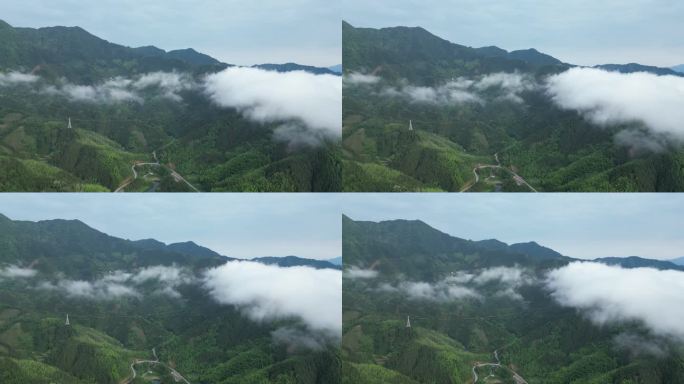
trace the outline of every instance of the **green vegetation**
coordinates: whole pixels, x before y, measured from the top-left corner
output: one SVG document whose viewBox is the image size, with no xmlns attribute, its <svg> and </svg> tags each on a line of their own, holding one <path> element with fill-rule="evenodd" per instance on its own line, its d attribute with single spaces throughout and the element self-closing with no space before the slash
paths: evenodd
<svg viewBox="0 0 684 384">
<path fill-rule="evenodd" d="M 678 382 L 684 380 L 684 350 L 674 342 L 664 354 L 637 353 L 616 346 L 613 338 L 626 332 L 641 334 L 643 330 L 637 324 L 605 325 L 600 328 L 575 310 L 559 306 L 541 284 L 529 284 L 517 288 L 522 299 L 502 292 L 497 282 L 478 286 L 477 296 L 443 298 L 413 297 L 404 291 L 388 288 L 404 282 L 421 282 L 434 285 L 449 278 L 458 278 L 460 273 L 473 274 L 492 267 L 518 267 L 539 278 L 552 268 L 562 266 L 573 260 L 535 243 L 508 245 L 495 240 L 471 241 L 449 236 L 419 221 L 396 220 L 378 223 L 354 221 L 343 217 L 343 255 L 346 270 L 352 266 L 377 271 L 379 276 L 371 279 L 345 278 L 343 294 L 343 336 L 341 348 L 343 379 L 344 383 L 391 383 L 406 384 L 429 383 L 473 383 L 473 368 L 478 374 L 478 383 L 516 383 L 515 373 L 531 384 L 593 383 L 598 384 L 661 384 Z M 654 261 L 636 259 L 621 263 L 626 267 L 643 266 Z M 409 315 L 411 328 L 405 327 Z M 489 364 L 475 368 L 476 364 Z M 668 268 L 678 268 L 669 263 Z"/>
<path fill-rule="evenodd" d="M 439 87 L 459 77 L 476 80 L 493 73 L 518 73 L 538 82 L 548 75 L 564 71 L 571 66 L 533 50 L 509 52 L 493 47 L 475 49 L 448 42 L 421 28 L 400 27 L 379 29 L 357 28 L 343 22 L 343 56 L 345 74 L 359 73 L 377 76 L 377 83 L 361 84 L 345 81 L 343 100 L 344 191 L 418 191 L 434 189 L 452 191 L 530 191 L 525 185 L 515 180 L 510 171 L 516 172 L 537 191 L 684 191 L 684 151 L 675 146 L 660 154 L 614 144 L 613 135 L 620 130 L 644 128 L 637 123 L 606 128 L 596 127 L 575 112 L 558 109 L 541 89 L 527 89 L 518 94 L 523 103 L 499 97 L 491 91 L 482 92 L 483 102 L 420 102 L 388 92 L 409 85 L 416 87 Z M 496 154 L 505 172 L 499 172 L 474 184 L 473 169 L 479 164 L 497 165 Z M 415 131 L 407 130 L 410 120 Z"/>
<path fill-rule="evenodd" d="M 100 85 L 118 77 L 129 78 L 153 72 L 172 72 L 185 74 L 194 81 L 200 81 L 204 75 L 225 69 L 228 65 L 191 50 L 165 52 L 154 47 L 130 48 L 117 45 L 98 38 L 79 28 L 14 28 L 0 20 L 0 74 L 12 72 L 33 73 L 41 78 L 34 83 L 0 84 L 0 191 L 113 191 L 121 187 L 123 191 L 190 191 L 195 190 L 174 175 L 174 170 L 200 191 L 340 191 L 342 187 L 338 144 L 329 142 L 313 147 L 294 148 L 273 138 L 273 130 L 279 125 L 255 123 L 234 110 L 216 106 L 198 89 L 184 89 L 181 102 L 156 91 L 141 91 L 141 100 L 100 101 L 94 94 L 85 100 L 55 94 L 58 87 L 66 82 L 84 87 Z M 141 167 L 136 179 L 131 168 L 137 162 L 155 163 L 155 153 L 160 165 Z M 274 66 L 276 70 L 301 67 L 290 63 L 286 67 Z M 70 117 L 74 130 L 66 129 Z"/>
<path fill-rule="evenodd" d="M 108 384 L 127 383 L 132 377 L 131 364 L 139 360 L 157 361 L 133 364 L 137 374 L 134 384 L 151 383 L 154 378 L 165 384 L 176 384 L 171 367 L 192 383 L 231 384 L 243 383 L 262 384 L 327 384 L 340 382 L 340 359 L 338 349 L 331 345 L 314 350 L 303 348 L 291 350 L 290 346 L 273 340 L 272 333 L 279 328 L 300 326 L 296 320 L 254 322 L 236 307 L 218 304 L 199 283 L 186 282 L 177 288 L 181 297 L 164 293 L 158 284 L 150 282 L 137 286 L 138 295 L 120 295 L 107 291 L 107 297 L 92 297 L 77 294 L 81 283 L 97 281 L 113 271 L 135 272 L 147 266 L 174 266 L 195 272 L 197 281 L 206 268 L 223 264 L 230 259 L 190 242 L 167 245 L 153 240 L 130 241 L 109 236 L 97 231 L 78 221 L 55 220 L 39 222 L 14 222 L 0 214 L 0 271 L 8 265 L 35 266 L 35 277 L 13 278 L 0 277 L 0 382 L 7 384 L 43 383 L 82 384 Z M 269 262 L 287 265 L 313 265 L 321 262 L 291 257 L 283 260 L 269 258 Z M 56 288 L 55 279 L 69 279 L 73 286 L 68 290 Z M 67 313 L 71 325 L 64 325 Z"/>
</svg>

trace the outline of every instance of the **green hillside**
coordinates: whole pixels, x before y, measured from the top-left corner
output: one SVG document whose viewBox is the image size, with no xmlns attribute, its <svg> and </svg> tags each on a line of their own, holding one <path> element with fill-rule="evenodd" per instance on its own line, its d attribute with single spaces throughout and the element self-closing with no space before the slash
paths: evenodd
<svg viewBox="0 0 684 384">
<path fill-rule="evenodd" d="M 38 222 L 13 221 L 0 214 L 0 379 L 3 384 L 46 383 L 82 384 L 153 383 L 155 379 L 164 384 L 176 383 L 175 371 L 191 383 L 281 383 L 326 384 L 340 382 L 339 351 L 332 341 L 315 348 L 292 348 L 288 343 L 275 342 L 272 333 L 283 328 L 306 328 L 296 319 L 254 321 L 236 306 L 218 304 L 201 283 L 204 270 L 233 260 L 191 242 L 166 244 L 152 240 L 131 241 L 109 236 L 75 220 L 53 220 Z M 281 261 L 270 257 L 269 262 L 291 266 L 314 265 L 314 260 L 292 257 Z M 32 273 L 14 278 L 6 267 L 29 268 Z M 144 270 L 151 274 L 156 270 L 160 274 L 139 281 L 132 277 Z M 138 376 L 133 381 L 132 367 Z M 70 324 L 65 325 L 67 314 Z"/>
<path fill-rule="evenodd" d="M 231 66 L 190 49 L 166 52 L 155 47 L 130 48 L 105 41 L 78 27 L 16 28 L 0 21 L 0 76 L 16 73 L 38 76 L 31 81 L 0 83 L 0 190 L 7 191 L 222 191 L 341 191 L 341 162 L 335 140 L 324 141 L 317 147 L 291 147 L 288 143 L 274 140 L 274 131 L 281 123 L 255 123 L 233 109 L 218 107 L 199 89 L 188 84 L 201 82 L 205 75 L 215 73 Z M 137 90 L 140 95 L 132 96 L 112 87 L 150 74 L 157 76 L 179 76 L 179 80 L 163 80 L 177 90 L 171 93 L 161 85 Z M 287 65 L 273 65 L 271 70 L 289 70 Z M 75 133 L 67 129 L 69 118 Z"/>
<path fill-rule="evenodd" d="M 477 375 L 477 383 L 600 383 L 611 384 L 680 382 L 684 377 L 684 349 L 673 340 L 666 354 L 635 353 L 615 346 L 614 338 L 625 333 L 646 334 L 638 324 L 629 323 L 598 326 L 579 312 L 555 303 L 541 282 L 548 271 L 574 261 L 534 242 L 509 245 L 495 240 L 475 241 L 461 239 L 438 231 L 419 221 L 396 220 L 377 223 L 356 221 L 343 217 L 343 254 L 346 273 L 343 294 L 343 326 L 342 355 L 344 381 L 351 383 L 474 383 Z M 474 285 L 458 284 L 485 271 L 494 272 L 496 268 L 507 273 L 522 270 L 518 285 L 506 287 L 504 280 L 491 279 Z M 354 268 L 376 271 L 377 276 L 370 278 L 354 278 Z M 641 267 L 653 262 L 643 259 L 620 262 L 626 268 Z M 679 269 L 673 264 L 668 264 L 667 269 Z"/>
<path fill-rule="evenodd" d="M 509 52 L 497 47 L 471 48 L 446 41 L 421 28 L 396 27 L 379 29 L 359 28 L 343 22 L 343 54 L 345 77 L 343 100 L 343 144 L 345 191 L 418 191 L 435 188 L 452 191 L 684 191 L 684 152 L 675 144 L 665 150 L 653 152 L 616 144 L 614 136 L 618 131 L 643 129 L 643 125 L 636 123 L 597 127 L 574 111 L 562 110 L 554 104 L 541 88 L 531 85 L 541 83 L 549 75 L 561 73 L 572 66 L 533 49 Z M 493 82 L 481 89 L 472 84 L 488 76 L 514 75 L 528 83 L 511 82 L 516 94 L 508 94 Z M 477 99 L 459 92 L 468 84 L 477 89 Z M 374 79 L 356 84 L 351 77 L 360 73 Z M 630 65 L 606 68 L 614 71 L 631 72 L 637 69 Z M 640 66 L 639 70 L 663 75 L 661 69 Z M 458 101 L 458 97 L 469 97 L 468 102 Z M 414 131 L 407 130 L 411 120 Z M 416 148 L 432 148 L 427 152 Z"/>
</svg>

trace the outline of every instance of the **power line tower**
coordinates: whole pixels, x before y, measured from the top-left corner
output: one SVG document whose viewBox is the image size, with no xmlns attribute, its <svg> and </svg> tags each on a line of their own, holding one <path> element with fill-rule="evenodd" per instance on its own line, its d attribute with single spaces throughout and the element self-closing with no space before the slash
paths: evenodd
<svg viewBox="0 0 684 384">
<path fill-rule="evenodd" d="M 66 317 L 65 326 L 70 326 L 69 316 L 67 312 Z"/>
<path fill-rule="evenodd" d="M 411 328 L 410 317 L 411 316 L 407 316 L 406 328 L 409 329 Z"/>
<path fill-rule="evenodd" d="M 68 129 L 72 129 L 72 125 L 70 117 L 68 119 L 68 127 L 67 127 Z"/>
<path fill-rule="evenodd" d="M 409 123 L 409 131 L 413 131 L 412 120 L 410 120 Z"/>
</svg>

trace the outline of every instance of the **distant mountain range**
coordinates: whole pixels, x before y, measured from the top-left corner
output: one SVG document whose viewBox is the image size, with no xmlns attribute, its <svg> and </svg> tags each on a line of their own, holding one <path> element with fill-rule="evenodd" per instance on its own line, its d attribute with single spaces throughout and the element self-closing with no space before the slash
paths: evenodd
<svg viewBox="0 0 684 384">
<path fill-rule="evenodd" d="M 678 265 L 684 266 L 684 257 L 682 257 L 678 258 L 669 260 L 671 262 Z"/>
<path fill-rule="evenodd" d="M 669 68 L 665 68 L 653 66 L 648 66 L 635 63 L 631 63 L 627 64 L 610 64 L 598 65 L 594 67 L 606 70 L 623 73 L 646 72 L 661 75 L 684 76 L 683 74 L 673 69 Z"/>
<path fill-rule="evenodd" d="M 398 220 L 374 222 L 355 221 L 345 216 L 343 222 L 343 236 L 364 240 L 359 243 L 371 248 L 353 250 L 354 260 L 360 260 L 365 265 L 378 264 L 380 269 L 400 265 L 403 272 L 425 274 L 430 277 L 444 272 L 445 265 L 457 265 L 463 268 L 484 267 L 495 265 L 534 265 L 540 267 L 556 267 L 574 261 L 589 261 L 565 256 L 558 252 L 535 242 L 519 243 L 510 245 L 494 239 L 475 241 L 455 237 L 440 231 L 419 220 Z M 610 257 L 598 258 L 591 261 L 611 265 L 617 265 L 627 268 L 646 267 L 684 271 L 684 266 L 678 265 L 670 261 L 633 257 Z M 419 255 L 435 254 L 435 260 L 424 260 Z M 344 255 L 350 249 L 343 248 Z M 382 243 L 382 247 L 374 245 Z M 463 255 L 478 255 L 465 257 Z"/>
<path fill-rule="evenodd" d="M 304 266 L 312 267 L 318 269 L 335 269 L 342 270 L 341 266 L 325 260 L 321 260 L 307 259 L 295 256 L 286 256 L 282 257 L 263 257 L 253 258 L 252 260 L 260 263 L 272 265 L 277 265 L 281 267 Z"/>
<path fill-rule="evenodd" d="M 333 264 L 338 265 L 343 265 L 343 258 L 341 257 L 335 257 L 337 258 L 328 259 L 327 261 Z"/>
<path fill-rule="evenodd" d="M 99 272 L 162 264 L 169 265 L 174 263 L 195 268 L 202 268 L 220 265 L 237 259 L 225 256 L 191 241 L 168 244 L 152 239 L 147 239 L 134 241 L 117 238 L 98 231 L 78 220 L 48 220 L 35 222 L 25 221 L 13 221 L 0 213 L 0 263 L 24 265 L 35 264 L 39 270 L 43 269 L 47 271 L 59 270 L 67 275 L 84 273 L 95 274 Z M 301 266 L 308 266 L 320 269 L 325 268 L 340 269 L 340 267 L 326 261 L 287 256 L 256 258 L 252 260 L 264 264 L 275 264 L 282 267 Z"/>
<path fill-rule="evenodd" d="M 443 233 L 418 220 L 397 220 L 378 222 L 357 221 L 343 217 L 343 255 L 347 265 L 376 272 L 347 270 L 342 299 L 343 335 L 341 346 L 342 369 L 351 384 L 385 383 L 416 384 L 441 383 L 632 383 L 655 384 L 683 382 L 684 372 L 680 340 L 650 332 L 652 326 L 633 313 L 656 310 L 658 320 L 676 318 L 676 313 L 661 310 L 672 306 L 672 300 L 657 301 L 663 290 L 677 296 L 676 287 L 665 282 L 655 290 L 640 286 L 639 271 L 612 271 L 604 277 L 581 276 L 571 270 L 607 270 L 599 265 L 567 265 L 576 260 L 533 242 L 509 245 L 497 240 L 470 241 Z M 598 259 L 594 261 L 631 268 L 647 266 L 663 269 L 681 269 L 669 262 L 630 257 Z M 565 276 L 561 284 L 554 284 L 556 273 Z M 642 275 L 668 275 L 651 271 Z M 629 292 L 633 283 L 635 294 Z"/>
<path fill-rule="evenodd" d="M 79 384 L 93 383 L 112 384 L 144 381 L 136 378 L 136 364 L 139 373 L 165 383 L 177 382 L 166 367 L 182 372 L 184 382 L 203 383 L 300 383 L 304 384 L 339 383 L 339 364 L 335 345 L 317 337 L 314 348 L 298 344 L 298 338 L 314 333 L 298 330 L 305 325 L 296 314 L 282 313 L 271 283 L 262 291 L 269 299 L 267 304 L 258 304 L 266 298 L 249 299 L 242 303 L 222 301 L 220 293 L 241 295 L 248 298 L 262 289 L 261 282 L 253 283 L 258 289 L 246 294 L 242 287 L 232 289 L 220 285 L 235 276 L 214 279 L 214 288 L 205 285 L 213 272 L 218 273 L 225 267 L 243 267 L 233 264 L 223 265 L 233 260 L 191 241 L 168 244 L 152 239 L 132 241 L 107 235 L 77 220 L 14 221 L 0 214 L 0 382 L 4 384 L 44 383 Z M 288 257 L 284 258 L 265 258 L 262 262 L 287 267 L 302 265 L 337 268 L 324 261 Z M 275 279 L 300 274 L 294 269 L 282 268 L 269 274 Z M 253 317 L 249 312 L 256 308 L 265 308 L 272 312 Z M 156 364 L 138 363 L 145 359 L 160 362 Z M 281 292 L 281 297 L 293 292 Z"/>
<path fill-rule="evenodd" d="M 79 27 L 62 27 L 26 28 L 14 27 L 0 19 L 0 70 L 20 70 L 38 72 L 47 78 L 63 76 L 73 81 L 89 83 L 106 78 L 155 71 L 186 71 L 198 73 L 219 71 L 232 65 L 218 60 L 208 55 L 198 52 L 191 48 L 167 51 L 154 46 L 146 46 L 134 48 L 112 43 L 93 35 Z M 256 67 L 283 72 L 295 70 L 303 70 L 315 73 L 335 73 L 328 69 L 291 63 L 283 64 L 264 64 Z"/>
<path fill-rule="evenodd" d="M 490 46 L 475 48 L 457 44 L 441 38 L 420 27 L 407 27 L 401 26 L 377 29 L 367 28 L 357 28 L 343 21 L 343 33 L 345 41 L 345 67 L 351 70 L 366 66 L 371 70 L 381 66 L 390 79 L 394 77 L 402 57 L 405 62 L 423 63 L 418 74 L 422 77 L 436 73 L 445 72 L 446 68 L 453 66 L 455 62 L 478 62 L 477 66 L 469 69 L 482 73 L 521 71 L 526 72 L 536 71 L 540 73 L 549 72 L 561 68 L 568 68 L 576 66 L 570 63 L 565 63 L 558 59 L 532 48 L 523 50 L 509 51 L 496 46 Z M 660 74 L 684 76 L 672 69 L 631 63 L 629 64 L 608 64 L 596 66 L 606 70 L 626 73 L 642 71 Z M 406 71 L 401 71 L 395 75 L 401 75 L 406 78 L 416 77 L 417 74 Z M 393 68 L 387 68 L 391 62 Z M 414 73 L 415 68 L 411 68 Z"/>
<path fill-rule="evenodd" d="M 680 73 L 684 73 L 684 64 L 680 64 L 682 65 L 679 65 L 671 67 L 671 69 L 675 71 Z"/>
<path fill-rule="evenodd" d="M 281 72 L 304 71 L 316 74 L 328 74 L 339 75 L 340 73 L 332 70 L 328 68 L 323 68 L 311 66 L 302 65 L 294 63 L 287 63 L 283 64 L 263 64 L 252 66 L 257 68 Z"/>
</svg>

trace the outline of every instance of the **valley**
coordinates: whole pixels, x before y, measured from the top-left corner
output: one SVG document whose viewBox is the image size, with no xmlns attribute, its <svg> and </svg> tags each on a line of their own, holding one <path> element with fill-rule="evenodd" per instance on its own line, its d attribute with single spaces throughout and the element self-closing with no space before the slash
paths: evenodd
<svg viewBox="0 0 684 384">
<path fill-rule="evenodd" d="M 682 74 L 669 69 L 635 64 L 583 67 L 561 61 L 534 49 L 507 52 L 497 46 L 474 48 L 447 41 L 420 27 L 362 28 L 343 22 L 344 93 L 343 98 L 343 166 L 345 191 L 466 191 L 473 192 L 500 191 L 581 192 L 684 191 L 684 156 L 676 122 L 664 125 L 647 113 L 635 112 L 639 105 L 652 103 L 664 119 L 678 113 L 666 107 L 666 100 L 659 104 L 659 94 L 639 95 L 641 104 L 632 105 L 609 91 L 629 86 L 658 89 L 657 84 L 670 84 L 673 88 L 683 81 Z M 606 92 L 598 96 L 587 90 L 594 87 Z M 579 82 L 588 88 L 574 88 Z"/>
<path fill-rule="evenodd" d="M 591 284 L 597 277 L 588 271 L 598 271 L 624 277 L 629 281 L 641 273 L 677 279 L 683 272 L 681 267 L 669 262 L 645 259 L 615 258 L 579 261 L 534 243 L 506 244 L 495 240 L 473 241 L 450 236 L 418 220 L 395 220 L 379 222 L 356 221 L 345 216 L 343 224 L 343 254 L 345 262 L 343 309 L 342 369 L 344 383 L 511 383 L 675 383 L 684 376 L 684 347 L 679 338 L 669 339 L 650 325 L 650 320 L 638 316 L 622 321 L 611 321 L 617 314 L 595 314 L 588 308 L 563 305 L 563 298 L 574 295 L 557 289 L 575 278 L 572 270 L 591 275 L 584 284 Z M 584 289 L 590 295 L 601 297 L 603 293 Z M 607 308 L 617 304 L 598 298 Z M 582 287 L 568 288 L 581 296 Z M 641 290 L 656 292 L 657 288 L 650 289 L 642 285 Z"/>
<path fill-rule="evenodd" d="M 226 300 L 224 284 L 233 284 L 232 279 L 237 275 L 259 280 L 259 273 L 274 277 L 307 279 L 299 275 L 335 277 L 341 267 L 324 261 L 293 257 L 267 259 L 288 267 L 227 257 L 191 242 L 167 244 L 152 239 L 132 241 L 106 235 L 77 220 L 13 221 L 0 214 L 0 381 L 4 383 L 122 384 L 163 383 L 303 383 L 318 384 L 340 382 L 339 359 L 334 331 L 311 325 L 312 320 L 287 307 L 277 309 L 288 314 L 256 318 L 249 309 L 280 305 L 277 301 L 249 304 Z M 322 312 L 318 316 L 330 316 Z"/>
<path fill-rule="evenodd" d="M 153 47 L 132 48 L 108 42 L 78 27 L 19 28 L 0 21 L 0 174 L 0 191 L 54 191 L 59 192 L 118 191 L 149 192 L 272 191 L 333 191 L 342 189 L 336 130 L 327 123 L 311 125 L 305 110 L 256 119 L 249 113 L 258 105 L 280 111 L 282 101 L 269 95 L 251 94 L 245 105 L 225 104 L 226 88 L 246 77 L 253 77 L 257 88 L 264 82 L 288 82 L 293 75 L 299 80 L 325 84 L 311 91 L 329 94 L 341 80 L 338 74 L 330 70 L 291 63 L 237 67 L 192 50 L 166 51 Z"/>
</svg>

